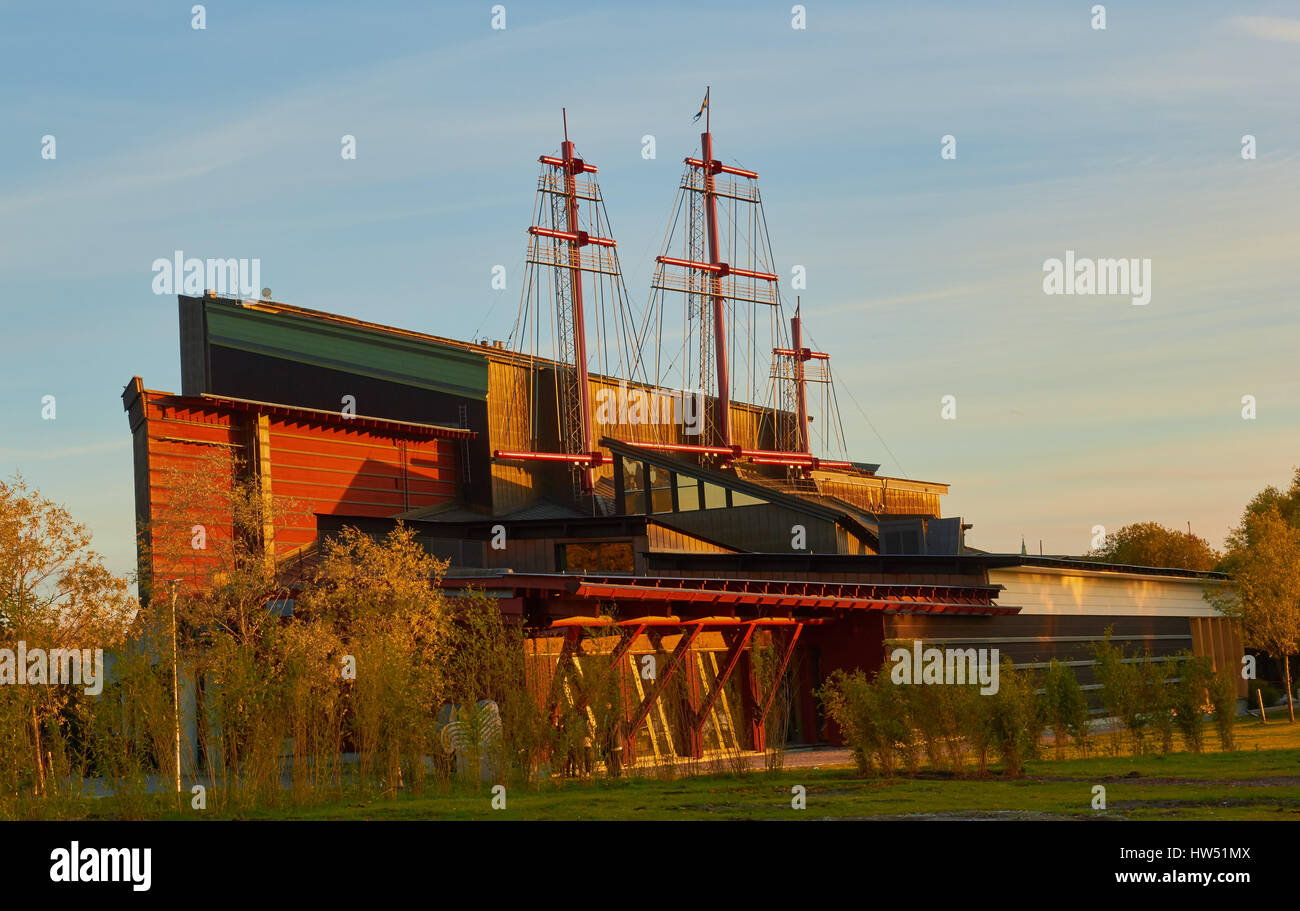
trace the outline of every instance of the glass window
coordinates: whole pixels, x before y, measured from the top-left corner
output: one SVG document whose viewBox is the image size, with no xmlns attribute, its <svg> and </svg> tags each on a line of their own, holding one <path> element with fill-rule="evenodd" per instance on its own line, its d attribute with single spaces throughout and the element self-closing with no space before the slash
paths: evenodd
<svg viewBox="0 0 1300 911">
<path fill-rule="evenodd" d="M 679 474 L 675 474 L 679 511 L 691 511 L 700 509 L 699 481 L 695 478 Z"/>
<path fill-rule="evenodd" d="M 628 541 L 600 542 L 563 544 L 559 546 L 560 572 L 591 572 L 632 573 L 635 569 L 635 564 L 632 543 Z"/>
<path fill-rule="evenodd" d="M 623 459 L 625 510 L 629 514 L 645 513 L 645 467 L 644 463 L 627 459 Z"/>
<path fill-rule="evenodd" d="M 650 513 L 664 513 L 672 511 L 672 501 L 671 472 L 651 465 L 648 476 L 650 481 L 651 501 Z"/>
<path fill-rule="evenodd" d="M 715 509 L 727 507 L 727 491 L 722 487 L 711 483 L 705 482 L 703 486 L 704 494 L 704 509 Z"/>
<path fill-rule="evenodd" d="M 732 490 L 732 506 L 738 506 L 763 504 L 767 501 L 740 491 Z"/>
</svg>

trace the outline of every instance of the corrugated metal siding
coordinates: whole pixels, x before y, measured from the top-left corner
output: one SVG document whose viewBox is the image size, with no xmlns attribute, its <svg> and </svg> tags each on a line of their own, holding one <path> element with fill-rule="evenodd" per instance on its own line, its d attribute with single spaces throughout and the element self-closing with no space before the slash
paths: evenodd
<svg viewBox="0 0 1300 911">
<path fill-rule="evenodd" d="M 500 450 L 528 451 L 533 447 L 529 432 L 532 403 L 530 384 L 530 369 L 526 366 L 494 359 L 489 362 L 488 420 L 491 451 Z M 491 464 L 493 510 L 498 514 L 512 512 L 534 502 L 539 494 L 536 472 L 546 469 L 542 466 L 494 460 Z"/>
<path fill-rule="evenodd" d="M 227 492 L 236 467 L 250 477 L 269 463 L 269 493 L 275 500 L 274 552 L 278 555 L 316 540 L 315 513 L 390 517 L 406 511 L 455 501 L 458 493 L 456 441 L 408 439 L 369 430 L 303 419 L 252 414 L 145 393 L 144 420 L 136 429 L 137 438 L 146 441 L 147 450 L 137 458 L 138 484 L 148 477 L 147 505 L 137 506 L 143 521 L 149 523 L 154 552 L 151 570 L 161 578 L 211 573 L 225 568 L 232 531 L 229 502 L 182 503 L 179 494 L 199 471 L 208 472 L 205 483 Z M 208 547 L 197 551 L 188 545 L 193 524 L 205 525 Z M 260 419 L 266 423 L 263 445 L 257 446 L 256 423 Z"/>
<path fill-rule="evenodd" d="M 998 602 L 1022 607 L 1022 614 L 1156 615 L 1213 617 L 1220 615 L 1203 597 L 1203 584 L 1199 580 L 1170 577 L 1142 577 L 1119 573 L 1109 574 L 1091 574 L 1075 571 L 1053 571 L 1023 566 L 1022 568 L 989 569 L 989 582 L 1003 585 L 1007 588 Z"/>
<path fill-rule="evenodd" d="M 276 553 L 312 542 L 315 537 L 314 513 L 384 517 L 454 501 L 457 491 L 454 441 L 431 440 L 421 441 L 396 439 L 364 431 L 275 418 L 270 421 L 271 488 L 276 497 L 295 502 L 282 527 L 277 529 Z"/>
<path fill-rule="evenodd" d="M 722 553 L 734 552 L 733 550 L 674 529 L 650 523 L 647 527 L 647 537 L 649 549 L 654 552 L 699 552 Z"/>
<path fill-rule="evenodd" d="M 214 407 L 176 406 L 147 397 L 145 404 L 145 421 L 139 431 L 147 441 L 149 538 L 153 547 L 151 571 L 156 579 L 216 572 L 225 566 L 221 548 L 227 547 L 233 533 L 229 513 L 212 505 L 184 503 L 177 490 L 199 471 L 211 471 L 215 462 L 226 470 L 205 480 L 217 491 L 229 491 L 230 466 L 244 453 L 248 442 L 246 431 Z M 190 546 L 193 525 L 203 525 L 207 546 L 199 550 Z"/>
<path fill-rule="evenodd" d="M 738 550 L 758 552 L 791 552 L 795 525 L 804 525 L 806 550 L 815 553 L 836 553 L 838 548 L 835 523 L 771 504 L 763 504 L 659 514 L 655 518 L 689 533 L 724 543 Z"/>
<path fill-rule="evenodd" d="M 964 649 L 971 648 L 998 649 L 998 661 L 1010 659 L 1016 666 L 1039 671 L 1053 659 L 1068 663 L 1082 686 L 1091 688 L 1096 685 L 1092 647 L 1103 640 L 1107 628 L 1112 629 L 1112 641 L 1134 658 L 1165 658 L 1193 648 L 1193 637 L 1189 619 L 1184 617 L 1131 616 L 1127 617 L 1022 615 L 978 618 L 886 615 L 886 660 L 892 648 L 911 647 L 911 640 L 920 639 L 924 647 Z"/>
<path fill-rule="evenodd" d="M 1248 697 L 1248 683 L 1239 672 L 1244 654 L 1244 649 L 1238 625 L 1233 619 L 1226 617 L 1193 617 L 1191 621 L 1194 654 L 1211 657 L 1216 670 L 1228 668 L 1237 684 L 1238 698 Z"/>
<path fill-rule="evenodd" d="M 818 492 L 840 499 L 849 504 L 873 513 L 941 515 L 941 492 L 921 485 L 911 484 L 894 479 L 878 478 L 856 478 L 852 481 L 842 480 L 830 480 L 823 477 L 816 477 L 815 482 Z"/>
</svg>

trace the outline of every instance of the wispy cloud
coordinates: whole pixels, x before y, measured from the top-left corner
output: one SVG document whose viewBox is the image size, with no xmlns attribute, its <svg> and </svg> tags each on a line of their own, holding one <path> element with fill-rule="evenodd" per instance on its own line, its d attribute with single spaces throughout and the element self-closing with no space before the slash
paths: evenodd
<svg viewBox="0 0 1300 911">
<path fill-rule="evenodd" d="M 1234 26 L 1241 32 L 1261 39 L 1293 43 L 1300 43 L 1300 20 L 1277 17 L 1262 17 L 1238 16 L 1231 20 Z"/>
<path fill-rule="evenodd" d="M 124 438 L 83 445 L 47 448 L 43 449 L 24 449 L 0 448 L 0 460 L 9 462 L 40 461 L 63 458 L 75 457 L 124 449 L 129 447 L 131 442 L 129 438 Z"/>
</svg>

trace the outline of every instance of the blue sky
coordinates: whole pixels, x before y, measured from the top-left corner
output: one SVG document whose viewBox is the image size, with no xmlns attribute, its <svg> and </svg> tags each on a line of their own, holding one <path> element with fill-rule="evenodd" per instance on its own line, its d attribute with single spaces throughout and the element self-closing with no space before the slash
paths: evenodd
<svg viewBox="0 0 1300 911">
<path fill-rule="evenodd" d="M 1300 284 L 1300 123 L 1300 14 L 1292 3 L 1107 3 L 1107 29 L 1091 29 L 1091 2 L 845 4 L 812 1 L 804 31 L 790 28 L 790 3 L 608 3 L 589 13 L 570 3 L 506 2 L 507 29 L 490 29 L 491 4 L 206 3 L 207 29 L 191 29 L 190 3 L 0 4 L 0 355 L 6 392 L 0 399 L 0 473 L 18 472 L 89 525 L 115 571 L 133 568 L 131 453 L 120 388 L 136 373 L 152 388 L 179 389 L 175 299 L 152 294 L 150 263 L 179 249 L 198 257 L 258 257 L 276 300 L 454 337 L 506 336 L 515 314 L 538 155 L 558 150 L 562 105 L 580 154 L 597 164 L 632 298 L 643 304 L 685 156 L 699 144 L 693 115 L 710 84 L 718 156 L 759 171 L 778 271 L 806 265 L 805 318 L 815 344 L 832 353 L 853 457 L 882 463 L 882 472 L 952 483 L 946 511 L 974 523 L 969 543 L 991 549 L 1083 552 L 1095 526 L 1151 520 L 1193 529 L 1217 544 L 1256 490 L 1287 481 L 1300 456 L 1295 288 Z M 1041 265 L 1070 248 L 1081 256 L 1151 258 L 1154 296 L 1145 308 L 1123 297 L 1045 296 Z M 495 263 L 510 269 L 506 293 L 489 287 Z M 339 158 L 341 135 L 357 136 L 357 160 Z M 957 421 L 941 420 L 940 398 L 957 396 Z M 41 420 L 41 396 L 57 396 L 57 420 Z M 1258 159 L 1241 159 L 1241 136 L 1257 136 Z M 1241 419 L 1241 396 L 1257 398 L 1257 420 Z M 957 137 L 957 159 L 940 159 L 943 135 Z M 656 136 L 658 158 L 641 158 L 641 136 Z M 57 159 L 40 158 L 43 135 L 56 136 Z M 848 398 L 851 393 L 889 446 L 887 452 Z"/>
</svg>

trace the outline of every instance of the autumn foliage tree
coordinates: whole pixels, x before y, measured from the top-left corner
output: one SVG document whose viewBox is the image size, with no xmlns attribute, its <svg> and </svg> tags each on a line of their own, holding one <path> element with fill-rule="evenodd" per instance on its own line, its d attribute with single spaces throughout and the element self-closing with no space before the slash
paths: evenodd
<svg viewBox="0 0 1300 911">
<path fill-rule="evenodd" d="M 1213 570 L 1222 557 L 1206 540 L 1189 532 L 1168 528 L 1156 522 L 1142 522 L 1127 525 L 1106 537 L 1104 544 L 1086 555 L 1090 559 L 1111 563 L 1139 566 L 1163 567 L 1202 571 Z"/>
<path fill-rule="evenodd" d="M 32 490 L 20 476 L 0 483 L 0 645 L 13 649 L 20 640 L 30 649 L 112 649 L 121 643 L 137 607 L 125 580 L 111 574 L 91 546 L 91 533 L 86 526 L 74 521 L 66 509 Z M 48 775 L 55 772 L 51 740 L 67 737 L 67 713 L 75 702 L 84 698 L 74 686 L 2 686 L 0 696 L 0 750 L 16 760 L 4 764 L 3 791 L 9 794 L 26 783 L 43 792 Z"/>
<path fill-rule="evenodd" d="M 1288 658 L 1300 651 L 1300 471 L 1296 471 L 1290 489 L 1284 492 L 1270 485 L 1247 505 L 1241 522 L 1228 537 L 1228 551 L 1220 567 L 1231 575 L 1230 586 L 1206 594 L 1221 611 L 1240 620 L 1244 643 L 1280 660 L 1282 665 L 1290 714 L 1294 721 L 1294 699 Z"/>
</svg>

